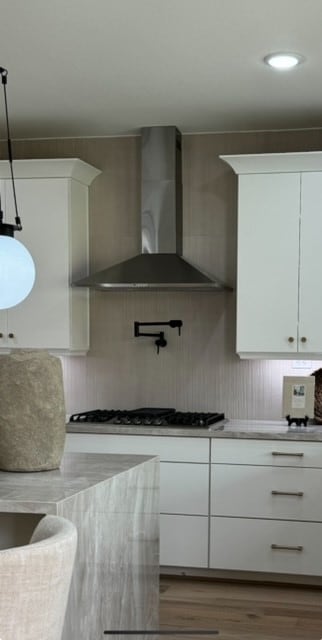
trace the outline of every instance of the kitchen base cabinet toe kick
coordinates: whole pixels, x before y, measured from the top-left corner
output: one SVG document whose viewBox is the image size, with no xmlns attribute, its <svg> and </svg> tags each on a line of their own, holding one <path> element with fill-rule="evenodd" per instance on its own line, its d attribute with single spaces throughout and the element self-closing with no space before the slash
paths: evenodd
<svg viewBox="0 0 322 640">
<path fill-rule="evenodd" d="M 83 434 L 71 434 L 66 437 L 69 450 L 98 450 L 106 452 L 153 454 L 160 456 L 161 479 L 160 524 L 160 561 L 162 574 L 184 575 L 316 585 L 322 586 L 322 456 L 322 442 L 199 437 L 201 438 Z"/>
</svg>

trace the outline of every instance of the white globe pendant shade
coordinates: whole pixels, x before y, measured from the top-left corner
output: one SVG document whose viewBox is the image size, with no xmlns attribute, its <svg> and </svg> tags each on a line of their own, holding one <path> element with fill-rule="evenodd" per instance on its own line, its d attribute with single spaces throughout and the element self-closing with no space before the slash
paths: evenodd
<svg viewBox="0 0 322 640">
<path fill-rule="evenodd" d="M 32 257 L 24 245 L 13 237 L 0 235 L 0 309 L 8 309 L 18 304 L 24 300 L 32 290 L 35 279 L 35 266 Z"/>
</svg>

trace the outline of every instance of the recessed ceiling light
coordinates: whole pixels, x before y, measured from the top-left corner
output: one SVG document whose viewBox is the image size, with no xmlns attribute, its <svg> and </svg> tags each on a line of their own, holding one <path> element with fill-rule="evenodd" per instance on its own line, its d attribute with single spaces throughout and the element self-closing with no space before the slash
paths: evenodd
<svg viewBox="0 0 322 640">
<path fill-rule="evenodd" d="M 304 57 L 298 54 L 292 53 L 273 53 L 268 55 L 264 57 L 264 62 L 273 68 L 279 70 L 288 70 L 296 66 L 304 61 Z"/>
</svg>

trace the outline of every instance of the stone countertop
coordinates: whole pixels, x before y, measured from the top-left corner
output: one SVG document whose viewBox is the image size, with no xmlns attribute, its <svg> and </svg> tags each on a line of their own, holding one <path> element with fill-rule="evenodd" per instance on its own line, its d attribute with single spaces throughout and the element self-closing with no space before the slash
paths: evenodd
<svg viewBox="0 0 322 640">
<path fill-rule="evenodd" d="M 82 453 L 66 453 L 58 470 L 23 473 L 0 471 L 0 512 L 13 512 L 46 513 L 55 512 L 58 505 L 82 492 L 87 490 L 104 481 L 112 479 L 121 474 L 130 470 L 143 463 L 153 459 L 153 456 L 137 455 Z"/>
<path fill-rule="evenodd" d="M 288 440 L 322 442 L 322 425 L 311 425 L 299 428 L 293 427 L 289 428 L 284 421 L 236 420 L 227 420 L 223 423 L 219 423 L 214 425 L 209 428 L 191 427 L 157 427 L 117 425 L 102 423 L 68 423 L 66 426 L 67 433 L 103 434 L 159 436 L 215 438 L 228 438 L 278 440 Z"/>
</svg>

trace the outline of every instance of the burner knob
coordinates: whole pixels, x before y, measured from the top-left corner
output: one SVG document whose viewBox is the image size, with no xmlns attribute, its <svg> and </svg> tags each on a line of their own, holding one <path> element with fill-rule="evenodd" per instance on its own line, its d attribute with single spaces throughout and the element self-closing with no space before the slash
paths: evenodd
<svg viewBox="0 0 322 640">
<path fill-rule="evenodd" d="M 153 423 L 156 426 L 162 426 L 163 422 L 161 418 L 156 418 Z"/>
<path fill-rule="evenodd" d="M 129 415 L 125 415 L 123 419 L 123 424 L 130 425 L 132 422 L 131 417 Z"/>
<path fill-rule="evenodd" d="M 148 417 L 146 417 L 145 419 L 144 417 L 143 424 L 147 426 L 153 425 L 152 424 L 152 418 Z"/>
<path fill-rule="evenodd" d="M 133 420 L 133 424 L 136 425 L 141 425 L 142 423 L 141 418 L 139 416 L 135 416 Z"/>
</svg>

